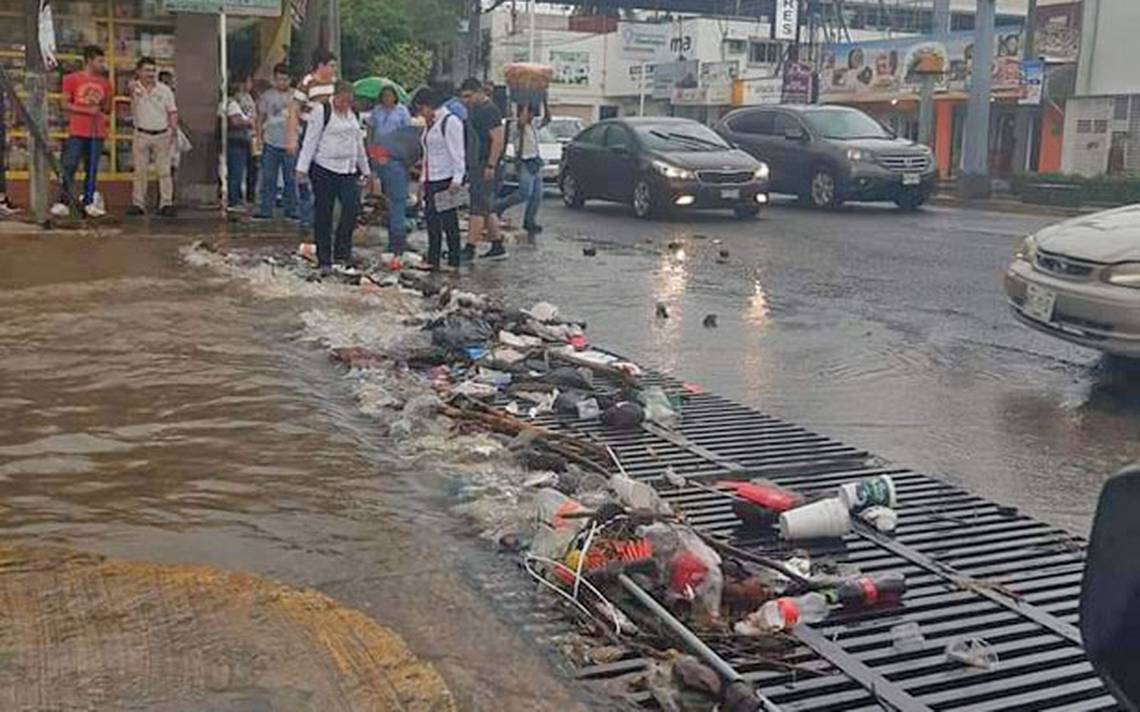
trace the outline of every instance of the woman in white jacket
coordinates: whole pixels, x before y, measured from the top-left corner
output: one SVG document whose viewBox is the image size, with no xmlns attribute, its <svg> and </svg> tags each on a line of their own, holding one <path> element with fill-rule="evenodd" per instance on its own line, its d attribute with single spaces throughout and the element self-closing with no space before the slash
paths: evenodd
<svg viewBox="0 0 1140 712">
<path fill-rule="evenodd" d="M 464 121 L 449 111 L 443 104 L 443 97 L 429 87 L 417 92 L 412 101 L 412 110 L 425 120 L 426 128 L 423 135 L 423 166 L 425 215 L 429 240 L 428 262 L 432 270 L 440 270 L 442 241 L 444 233 L 447 239 L 449 269 L 457 269 L 460 263 L 461 243 L 458 218 L 459 201 L 457 194 L 462 190 L 465 172 Z M 437 195 L 441 204 L 437 206 Z"/>
</svg>

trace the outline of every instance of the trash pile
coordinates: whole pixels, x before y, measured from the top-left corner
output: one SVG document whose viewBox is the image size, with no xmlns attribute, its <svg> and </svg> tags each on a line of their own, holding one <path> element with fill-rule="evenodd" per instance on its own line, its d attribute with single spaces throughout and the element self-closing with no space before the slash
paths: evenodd
<svg viewBox="0 0 1140 712">
<path fill-rule="evenodd" d="M 578 426 L 619 430 L 664 429 L 679 439 L 687 392 L 670 393 L 645 381 L 642 367 L 588 344 L 585 324 L 543 301 L 521 310 L 487 296 L 463 291 L 431 276 L 381 254 L 357 268 L 338 270 L 325 281 L 358 290 L 402 316 L 388 324 L 384 335 L 347 344 L 346 334 L 366 334 L 367 311 L 359 323 L 321 332 L 330 319 L 320 312 L 309 315 L 314 333 L 324 333 L 331 360 L 361 380 L 360 397 L 396 441 L 431 436 L 483 464 L 467 471 L 459 506 L 502 551 L 513 555 L 541 589 L 573 609 L 586 635 L 571 654 L 580 665 L 638 658 L 651 661 L 645 669 L 610 681 L 610 692 L 621 697 L 642 691 L 664 710 L 750 710 L 775 709 L 700 639 L 715 639 L 746 647 L 758 662 L 787 667 L 779 655 L 795 646 L 788 633 L 798 625 L 818 623 L 844 611 L 897 606 L 907 587 L 902 575 L 865 575 L 847 565 L 812 559 L 796 543 L 844 537 L 857 521 L 888 535 L 897 526 L 897 491 L 889 475 L 844 484 L 830 496 L 806 498 L 777 484 L 726 469 L 722 481 L 685 477 L 668 468 L 664 477 L 670 489 L 702 490 L 731 500 L 750 540 L 770 542 L 771 547 L 746 551 L 689 525 L 654 487 L 629 475 L 616 452 Z M 283 270 L 302 280 L 311 279 L 306 245 L 292 255 L 219 255 L 200 243 L 191 252 L 210 253 L 230 268 Z"/>
</svg>

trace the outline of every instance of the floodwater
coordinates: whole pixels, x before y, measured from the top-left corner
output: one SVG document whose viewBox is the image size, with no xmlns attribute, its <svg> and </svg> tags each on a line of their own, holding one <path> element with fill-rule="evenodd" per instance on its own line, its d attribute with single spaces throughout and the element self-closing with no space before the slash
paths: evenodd
<svg viewBox="0 0 1140 712">
<path fill-rule="evenodd" d="M 180 256 L 178 239 L 76 236 L 35 239 L 5 238 L 0 279 L 0 535 L 7 544 L 58 545 L 136 560 L 176 564 L 210 564 L 223 569 L 252 572 L 292 586 L 310 586 L 362 611 L 402 635 L 414 653 L 438 667 L 462 709 L 534 709 L 550 699 L 573 709 L 577 702 L 546 658 L 502 621 L 470 580 L 481 569 L 501 564 L 467 536 L 468 526 L 452 512 L 454 486 L 446 455 L 399 453 L 359 409 L 353 382 L 328 362 L 327 352 L 306 338 L 343 323 L 384 327 L 382 320 L 361 319 L 361 302 L 316 291 L 284 297 L 211 269 L 189 267 Z"/>
</svg>

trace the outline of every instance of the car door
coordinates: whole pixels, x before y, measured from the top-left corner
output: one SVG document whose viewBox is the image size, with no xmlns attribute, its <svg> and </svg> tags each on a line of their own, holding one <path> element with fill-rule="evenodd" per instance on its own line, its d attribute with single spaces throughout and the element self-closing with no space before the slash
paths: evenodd
<svg viewBox="0 0 1140 712">
<path fill-rule="evenodd" d="M 635 141 L 632 131 L 622 123 L 611 123 L 605 135 L 605 154 L 600 183 L 605 185 L 605 197 L 617 201 L 626 202 L 632 198 L 633 186 L 637 177 L 637 160 L 635 154 Z"/>
<path fill-rule="evenodd" d="M 807 184 L 811 163 L 807 141 L 809 135 L 803 125 L 796 116 L 788 112 L 775 112 L 771 141 L 773 154 L 778 156 L 779 173 L 777 181 L 777 169 L 772 166 L 773 180 L 773 191 L 784 193 L 799 193 Z M 799 133 L 804 139 L 788 138 L 790 133 Z"/>
<path fill-rule="evenodd" d="M 758 109 L 744 112 L 729 118 L 725 123 L 727 139 L 756 158 L 768 164 L 771 172 L 771 189 L 776 190 L 776 174 L 780 171 L 776 163 L 777 157 L 774 153 L 774 111 Z"/>
<path fill-rule="evenodd" d="M 603 165 L 605 157 L 604 136 L 609 124 L 603 123 L 590 127 L 577 136 L 565 149 L 563 158 L 564 162 L 563 170 L 572 173 L 578 187 L 585 197 L 601 197 L 598 180 L 603 174 Z"/>
</svg>

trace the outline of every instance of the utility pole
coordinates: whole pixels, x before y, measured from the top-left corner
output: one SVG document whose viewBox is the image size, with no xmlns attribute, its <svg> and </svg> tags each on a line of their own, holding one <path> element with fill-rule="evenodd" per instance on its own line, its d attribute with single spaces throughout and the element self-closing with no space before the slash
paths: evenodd
<svg viewBox="0 0 1140 712">
<path fill-rule="evenodd" d="M 341 55 L 341 26 L 338 0 L 328 0 L 327 14 L 328 18 L 329 50 L 333 53 L 343 62 Z"/>
<path fill-rule="evenodd" d="M 920 96 L 919 127 L 918 142 L 933 147 L 935 115 L 934 106 L 934 89 L 936 77 L 932 75 L 923 75 Z M 949 0 L 934 0 L 932 33 L 935 42 L 944 42 L 950 30 L 950 5 Z"/>
<path fill-rule="evenodd" d="M 1015 116 L 1015 141 L 1013 163 L 1015 170 L 1029 170 L 1031 166 L 1031 153 L 1037 142 L 1035 138 L 1035 128 L 1039 126 L 1035 120 L 1041 111 L 1041 106 L 1017 106 Z M 1023 60 L 1035 60 L 1035 36 L 1037 0 L 1028 0 L 1027 11 L 1022 37 Z"/>
<path fill-rule="evenodd" d="M 536 0 L 529 0 L 528 5 L 528 61 L 534 63 L 538 61 L 536 54 Z"/>
<path fill-rule="evenodd" d="M 988 155 L 992 69 L 994 50 L 995 0 L 977 0 L 974 40 L 973 64 L 964 138 L 964 164 L 962 176 L 958 182 L 960 195 L 965 198 L 988 198 L 991 192 L 991 184 L 988 169 Z"/>
<path fill-rule="evenodd" d="M 46 131 L 45 119 L 47 114 L 45 69 L 39 42 L 39 0 L 25 0 L 25 73 L 26 107 L 32 120 Z M 44 224 L 48 218 L 48 209 L 51 202 L 49 195 L 49 168 L 46 152 L 51 149 L 47 146 L 41 146 L 33 136 L 39 132 L 29 130 L 28 145 L 29 177 L 29 207 L 37 224 Z"/>
</svg>

